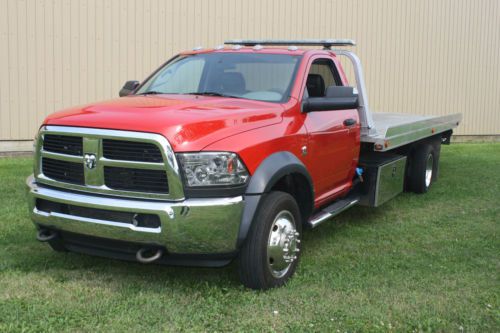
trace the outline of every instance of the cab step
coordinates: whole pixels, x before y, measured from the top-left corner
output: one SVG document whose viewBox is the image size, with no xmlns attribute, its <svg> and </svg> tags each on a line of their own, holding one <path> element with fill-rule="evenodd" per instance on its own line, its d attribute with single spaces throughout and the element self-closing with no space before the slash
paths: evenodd
<svg viewBox="0 0 500 333">
<path fill-rule="evenodd" d="M 357 196 L 350 196 L 336 201 L 330 205 L 323 208 L 317 212 L 312 216 L 308 222 L 308 225 L 312 228 L 316 227 L 323 222 L 339 214 L 345 210 L 351 207 L 359 202 L 360 198 Z"/>
</svg>

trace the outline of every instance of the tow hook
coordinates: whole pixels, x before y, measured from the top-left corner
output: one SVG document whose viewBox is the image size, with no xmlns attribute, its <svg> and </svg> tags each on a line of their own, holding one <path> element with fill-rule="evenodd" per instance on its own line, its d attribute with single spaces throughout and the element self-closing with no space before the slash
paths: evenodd
<svg viewBox="0 0 500 333">
<path fill-rule="evenodd" d="M 38 241 L 43 242 L 47 242 L 52 240 L 58 237 L 57 231 L 56 233 L 55 231 L 48 229 L 43 228 L 38 230 L 37 235 L 36 237 Z"/>
<path fill-rule="evenodd" d="M 136 259 L 140 262 L 145 264 L 154 262 L 155 261 L 159 259 L 160 259 L 163 254 L 163 249 L 159 248 L 155 249 L 147 248 L 142 248 L 137 251 L 136 255 Z"/>
</svg>

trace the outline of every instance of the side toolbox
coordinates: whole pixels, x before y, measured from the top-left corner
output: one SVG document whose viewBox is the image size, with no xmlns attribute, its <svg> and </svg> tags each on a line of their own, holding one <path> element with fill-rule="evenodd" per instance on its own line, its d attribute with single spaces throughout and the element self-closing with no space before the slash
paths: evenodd
<svg viewBox="0 0 500 333">
<path fill-rule="evenodd" d="M 403 191 L 406 162 L 406 156 L 389 153 L 369 153 L 360 158 L 359 165 L 364 169 L 363 177 L 364 181 L 361 185 L 361 196 L 359 204 L 366 206 L 377 207 Z"/>
</svg>

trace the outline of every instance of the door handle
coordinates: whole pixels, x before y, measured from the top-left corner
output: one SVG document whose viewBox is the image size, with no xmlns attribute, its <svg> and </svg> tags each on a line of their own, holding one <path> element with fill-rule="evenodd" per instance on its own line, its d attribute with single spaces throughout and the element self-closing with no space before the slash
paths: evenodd
<svg viewBox="0 0 500 333">
<path fill-rule="evenodd" d="M 349 119 L 345 119 L 343 122 L 344 126 L 351 126 L 356 124 L 356 120 L 351 118 L 347 118 Z"/>
</svg>

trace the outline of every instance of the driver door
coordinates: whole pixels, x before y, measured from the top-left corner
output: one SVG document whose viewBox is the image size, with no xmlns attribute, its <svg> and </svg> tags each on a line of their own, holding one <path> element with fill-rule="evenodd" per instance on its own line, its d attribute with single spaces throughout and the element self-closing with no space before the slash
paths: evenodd
<svg viewBox="0 0 500 333">
<path fill-rule="evenodd" d="M 350 188 L 359 156 L 359 137 L 360 133 L 359 120 L 357 109 L 339 110 L 310 112 L 306 114 L 305 123 L 308 133 L 308 151 L 307 166 L 311 173 L 313 179 L 316 196 L 315 204 L 317 207 L 343 194 Z M 326 87 L 334 85 L 344 85 L 332 58 L 324 57 L 311 59 L 306 83 L 304 90 L 303 99 L 311 97 L 325 97 Z M 354 120 L 355 124 L 349 124 Z"/>
</svg>

